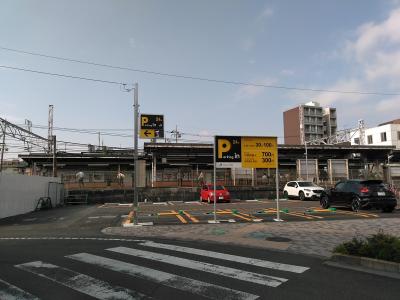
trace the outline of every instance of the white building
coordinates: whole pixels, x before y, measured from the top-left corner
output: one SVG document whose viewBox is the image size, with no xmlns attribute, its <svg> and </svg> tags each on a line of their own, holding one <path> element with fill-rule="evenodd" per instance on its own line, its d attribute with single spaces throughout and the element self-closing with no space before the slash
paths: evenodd
<svg viewBox="0 0 400 300">
<path fill-rule="evenodd" d="M 351 145 L 359 145 L 363 143 L 364 145 L 387 146 L 396 146 L 396 149 L 400 149 L 400 118 L 392 121 L 381 124 L 376 127 L 368 128 L 364 129 L 364 138 L 360 137 L 360 130 L 352 132 L 351 137 Z"/>
</svg>

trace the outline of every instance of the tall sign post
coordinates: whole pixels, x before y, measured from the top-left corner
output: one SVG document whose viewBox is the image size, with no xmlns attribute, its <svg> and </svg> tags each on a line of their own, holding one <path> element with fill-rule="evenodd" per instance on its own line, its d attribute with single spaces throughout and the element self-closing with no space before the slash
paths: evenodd
<svg viewBox="0 0 400 300">
<path fill-rule="evenodd" d="M 135 83 L 134 86 L 134 184 L 133 188 L 134 192 L 134 225 L 138 225 L 138 172 L 138 118 L 139 107 L 138 98 L 138 83 Z"/>
<path fill-rule="evenodd" d="M 215 138 L 216 152 L 214 149 L 214 172 L 216 167 L 223 168 L 233 168 L 237 167 L 248 168 L 276 168 L 276 197 L 277 215 L 275 221 L 282 221 L 280 218 L 279 195 L 279 181 L 277 137 L 272 137 L 222 136 L 216 136 Z"/>
</svg>

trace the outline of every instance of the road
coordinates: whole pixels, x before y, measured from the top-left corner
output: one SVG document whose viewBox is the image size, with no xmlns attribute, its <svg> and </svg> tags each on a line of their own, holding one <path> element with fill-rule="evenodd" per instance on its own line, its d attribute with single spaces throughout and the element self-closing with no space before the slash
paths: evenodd
<svg viewBox="0 0 400 300">
<path fill-rule="evenodd" d="M 121 226 L 132 208 L 124 205 L 71 206 L 0 220 L 0 299 L 186 299 L 274 299 L 397 299 L 400 292 L 399 280 L 327 266 L 322 258 L 279 251 L 202 241 L 188 241 L 149 238 L 139 239 L 103 235 L 100 231 L 106 227 Z M 365 219 L 398 218 L 399 212 L 384 215 L 377 212 L 362 212 L 366 216 L 334 212 L 310 212 L 304 215 L 304 211 L 316 203 L 287 202 L 285 206 L 292 212 L 303 210 L 303 214 L 283 215 L 287 220 L 304 221 Z M 210 211 L 210 205 L 171 202 L 165 205 L 143 204 L 140 211 L 143 218 L 148 214 L 157 214 L 168 210 L 187 211 L 194 215 Z M 272 209 L 273 202 L 248 202 L 218 205 L 220 210 L 235 209 L 239 211 L 226 216 L 244 224 L 254 222 L 235 216 L 240 213 L 253 215 L 251 211 Z M 185 224 L 175 215 L 166 215 L 165 220 L 182 228 L 189 223 L 190 218 L 184 214 Z M 306 219 L 306 215 L 322 217 Z M 164 220 L 164 216 L 157 216 L 158 219 Z"/>
<path fill-rule="evenodd" d="M 44 239 L 28 239 L 0 240 L 1 271 L 0 276 L 0 299 L 175 299 L 254 299 L 398 299 L 400 288 L 398 280 L 326 266 L 319 258 L 243 247 L 191 242 L 136 240 L 112 239 L 46 238 Z M 11 295 L 20 297 L 12 298 Z"/>
</svg>

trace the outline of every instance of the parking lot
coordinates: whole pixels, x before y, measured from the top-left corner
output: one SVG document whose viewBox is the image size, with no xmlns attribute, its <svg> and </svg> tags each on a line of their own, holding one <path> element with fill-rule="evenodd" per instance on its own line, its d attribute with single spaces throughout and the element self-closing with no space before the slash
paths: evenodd
<svg viewBox="0 0 400 300">
<path fill-rule="evenodd" d="M 170 202 L 152 203 L 140 203 L 138 213 L 138 219 L 140 224 L 145 225 L 171 225 L 175 224 L 179 225 L 208 223 L 214 219 L 213 205 L 199 202 L 191 202 L 169 201 Z M 399 217 L 400 211 L 396 210 L 392 213 L 385 213 L 375 210 L 363 210 L 358 212 L 354 212 L 347 208 L 338 208 L 321 209 L 317 201 L 284 200 L 280 202 L 280 218 L 284 221 L 309 221 L 328 220 L 351 219 L 361 219 Z M 231 223 L 244 222 L 273 222 L 277 215 L 276 204 L 275 200 L 248 200 L 246 201 L 234 201 L 230 203 L 217 203 L 216 218 L 219 222 Z M 99 211 L 107 211 L 111 209 L 120 210 L 126 210 L 127 214 L 122 219 L 122 226 L 132 226 L 134 217 L 133 208 L 131 204 L 124 204 L 108 203 L 98 207 Z"/>
</svg>

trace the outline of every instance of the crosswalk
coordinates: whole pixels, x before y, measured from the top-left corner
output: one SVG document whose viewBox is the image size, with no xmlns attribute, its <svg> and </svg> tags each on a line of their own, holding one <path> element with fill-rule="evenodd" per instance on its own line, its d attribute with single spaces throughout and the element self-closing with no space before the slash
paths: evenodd
<svg viewBox="0 0 400 300">
<path fill-rule="evenodd" d="M 92 253 L 82 252 L 60 256 L 61 263 L 57 263 L 38 260 L 13 265 L 17 269 L 32 275 L 32 280 L 43 279 L 97 299 L 107 300 L 124 299 L 153 299 L 154 295 L 149 295 L 143 288 L 126 285 L 126 277 L 142 280 L 156 285 L 178 290 L 187 296 L 191 294 L 203 299 L 225 299 L 248 300 L 259 299 L 250 286 L 255 285 L 266 288 L 276 288 L 284 284 L 289 280 L 285 274 L 290 274 L 291 280 L 310 269 L 308 267 L 231 254 L 164 243 L 160 243 L 148 240 L 142 240 L 128 247 L 122 246 L 100 249 L 100 253 Z M 11 283 L 5 281 L 0 278 L 0 299 L 39 300 L 41 295 L 35 295 L 30 291 L 25 291 Z M 94 274 L 106 270 L 121 277 L 121 281 L 114 279 L 109 282 L 105 281 L 104 277 L 96 278 L 93 273 L 85 274 L 77 270 L 89 270 L 95 270 Z M 222 285 L 214 283 L 215 276 L 224 278 Z M 243 288 L 243 283 L 238 290 L 236 280 L 248 284 L 249 288 Z M 175 267 L 187 270 L 181 274 Z M 74 264 L 63 265 L 67 260 Z M 149 262 L 150 267 L 144 266 L 145 262 Z M 115 282 L 122 283 L 116 286 Z"/>
</svg>

